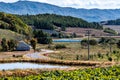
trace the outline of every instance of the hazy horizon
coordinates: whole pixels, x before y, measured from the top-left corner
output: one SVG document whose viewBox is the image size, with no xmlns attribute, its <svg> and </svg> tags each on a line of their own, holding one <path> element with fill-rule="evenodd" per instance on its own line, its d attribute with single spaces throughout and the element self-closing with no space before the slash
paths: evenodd
<svg viewBox="0 0 120 80">
<path fill-rule="evenodd" d="M 0 0 L 0 2 L 13 3 L 13 2 L 22 1 L 32 1 L 46 3 L 58 6 L 62 7 L 66 7 L 79 8 L 91 9 L 95 8 L 100 9 L 120 9 L 120 1 L 118 0 L 113 0 L 115 1 L 111 0 L 104 0 L 106 1 L 102 0 L 73 0 L 75 1 L 71 0 L 58 0 L 60 1 L 56 0 L 11 0 L 13 1 L 9 0 Z"/>
</svg>

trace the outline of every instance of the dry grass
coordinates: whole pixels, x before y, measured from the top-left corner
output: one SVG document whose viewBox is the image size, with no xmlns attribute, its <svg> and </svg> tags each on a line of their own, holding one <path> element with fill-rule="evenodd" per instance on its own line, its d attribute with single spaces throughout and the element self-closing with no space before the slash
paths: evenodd
<svg viewBox="0 0 120 80">
<path fill-rule="evenodd" d="M 102 65 L 100 64 L 104 65 L 102 64 L 107 65 L 111 65 L 116 62 L 106 62 L 92 61 L 84 61 L 70 60 L 63 60 L 48 58 L 50 59 L 35 59 L 25 58 L 27 59 L 23 58 L 19 59 L 15 58 L 17 59 L 0 59 L 0 63 L 4 63 L 17 62 L 29 62 L 38 63 L 42 63 L 55 64 L 65 65 L 76 66 L 91 66 Z"/>
<path fill-rule="evenodd" d="M 77 55 L 81 57 L 80 58 L 79 60 L 87 60 L 88 52 L 88 50 L 83 48 L 82 49 L 80 43 L 53 43 L 56 44 L 63 44 L 67 46 L 68 47 L 64 49 L 60 49 L 56 50 L 59 52 L 57 53 L 48 54 L 49 57 L 57 59 L 70 60 L 76 60 L 76 57 Z M 109 48 L 109 46 L 103 47 L 102 47 L 99 45 L 95 46 L 90 46 L 90 55 L 94 56 L 96 56 L 92 58 L 91 61 L 108 61 L 107 57 L 105 57 L 102 59 L 101 59 L 97 57 L 98 53 L 106 55 L 104 54 L 106 54 L 110 51 Z M 113 46 L 112 50 L 116 50 L 117 48 Z"/>
<path fill-rule="evenodd" d="M 0 39 L 4 38 L 9 39 L 22 40 L 20 39 L 24 37 L 24 36 L 15 32 L 8 30 L 4 29 L 0 29 Z"/>
<path fill-rule="evenodd" d="M 32 50 L 28 51 L 19 51 L 7 52 L 0 52 L 0 59 L 13 59 L 17 57 L 13 57 L 13 55 L 18 56 L 17 58 L 22 58 L 23 55 L 30 53 L 33 53 L 35 51 Z M 20 56 L 21 56 L 21 57 L 20 57 Z"/>
</svg>

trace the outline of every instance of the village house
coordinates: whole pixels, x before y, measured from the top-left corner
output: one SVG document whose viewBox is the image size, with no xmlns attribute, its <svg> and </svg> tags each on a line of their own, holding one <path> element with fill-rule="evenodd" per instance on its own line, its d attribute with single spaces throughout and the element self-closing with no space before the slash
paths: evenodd
<svg viewBox="0 0 120 80">
<path fill-rule="evenodd" d="M 32 47 L 23 41 L 19 41 L 19 42 L 16 48 L 17 51 L 29 51 L 31 48 Z"/>
</svg>

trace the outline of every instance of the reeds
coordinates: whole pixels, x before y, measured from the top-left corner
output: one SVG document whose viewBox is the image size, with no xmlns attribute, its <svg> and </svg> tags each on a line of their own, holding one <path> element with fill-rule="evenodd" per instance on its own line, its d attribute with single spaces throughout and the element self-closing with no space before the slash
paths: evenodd
<svg viewBox="0 0 120 80">
<path fill-rule="evenodd" d="M 19 59 L 15 58 L 17 59 L 0 59 L 0 63 L 5 63 L 18 62 L 27 62 L 38 63 L 42 63 L 55 64 L 63 65 L 76 66 L 94 66 L 103 64 L 102 62 L 96 61 L 76 61 L 78 60 L 74 61 L 64 60 L 54 59 L 48 58 L 50 59 L 35 59 L 23 58 Z M 111 65 L 114 63 L 112 62 L 104 62 L 104 66 L 105 65 Z"/>
</svg>

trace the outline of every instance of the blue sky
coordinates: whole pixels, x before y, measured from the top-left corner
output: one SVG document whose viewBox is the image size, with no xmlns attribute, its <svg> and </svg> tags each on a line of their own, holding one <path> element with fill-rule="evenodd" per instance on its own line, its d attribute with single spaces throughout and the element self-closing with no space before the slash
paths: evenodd
<svg viewBox="0 0 120 80">
<path fill-rule="evenodd" d="M 120 0 L 28 0 L 30 1 L 34 1 L 47 3 L 57 5 L 62 7 L 66 7 L 81 8 L 85 8 L 89 9 L 93 8 L 106 9 L 114 9 L 118 8 L 116 9 L 120 8 Z M 19 0 L 0 0 L 0 1 L 7 2 L 15 2 Z"/>
</svg>

